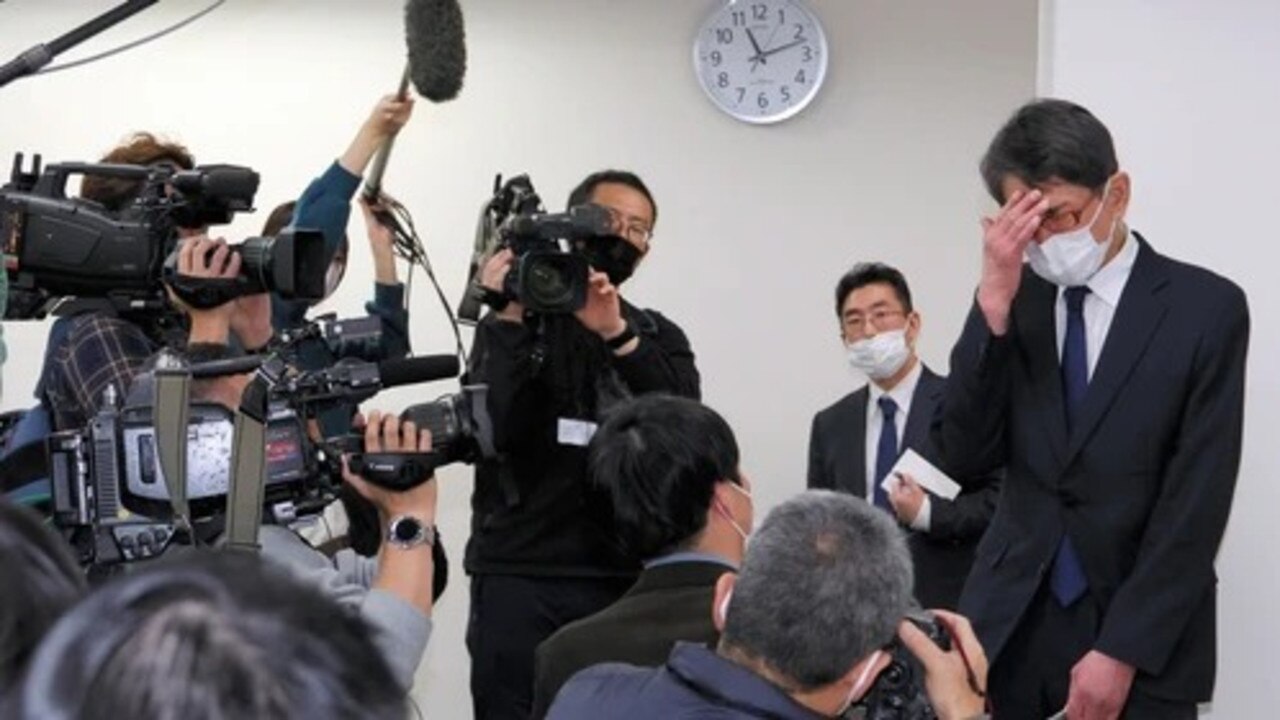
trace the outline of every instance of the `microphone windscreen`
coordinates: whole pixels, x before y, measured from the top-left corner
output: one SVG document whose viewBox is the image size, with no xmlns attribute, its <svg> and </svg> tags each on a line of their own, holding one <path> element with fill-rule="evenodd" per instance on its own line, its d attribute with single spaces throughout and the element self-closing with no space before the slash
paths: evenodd
<svg viewBox="0 0 1280 720">
<path fill-rule="evenodd" d="M 405 19 L 410 79 L 420 95 L 435 103 L 451 100 L 457 96 L 462 87 L 466 66 L 465 32 L 461 8 L 457 0 L 407 0 L 405 12 Z"/>
<path fill-rule="evenodd" d="M 460 371 L 460 364 L 457 355 L 430 355 L 424 356 L 388 360 L 378 363 L 379 378 L 381 387 L 386 388 L 429 382 L 456 377 Z"/>
</svg>

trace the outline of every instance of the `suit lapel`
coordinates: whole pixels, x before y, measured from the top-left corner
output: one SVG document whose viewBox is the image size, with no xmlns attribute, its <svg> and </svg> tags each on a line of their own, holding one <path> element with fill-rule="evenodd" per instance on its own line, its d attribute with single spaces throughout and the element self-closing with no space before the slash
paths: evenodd
<svg viewBox="0 0 1280 720">
<path fill-rule="evenodd" d="M 1139 252 L 1115 313 L 1080 411 L 1080 416 L 1071 436 L 1066 460 L 1069 464 L 1083 446 L 1111 405 L 1119 391 L 1145 352 L 1152 338 L 1165 316 L 1168 308 L 1158 294 L 1169 281 L 1161 259 L 1137 233 Z"/>
<path fill-rule="evenodd" d="M 1061 381 L 1061 372 L 1057 346 L 1055 305 L 1057 301 L 1057 287 L 1044 281 L 1028 271 L 1023 280 L 1026 291 L 1023 301 L 1016 308 L 1014 321 L 1027 353 L 1028 377 L 1038 401 L 1036 406 L 1048 408 L 1047 412 L 1037 413 L 1045 426 L 1050 448 L 1058 460 L 1066 456 L 1067 435 L 1064 399 Z"/>
<path fill-rule="evenodd" d="M 912 398 L 903 437 L 902 449 L 911 448 L 922 453 L 929 444 L 930 432 L 935 411 L 945 391 L 945 382 L 926 366 L 922 366 L 922 373 Z"/>
<path fill-rule="evenodd" d="M 837 440 L 838 454 L 838 477 L 847 479 L 850 485 L 846 489 L 853 494 L 866 499 L 866 424 L 869 390 L 865 386 L 853 395 L 851 402 L 846 405 L 848 414 L 836 428 L 847 428 L 847 434 L 843 433 Z"/>
</svg>

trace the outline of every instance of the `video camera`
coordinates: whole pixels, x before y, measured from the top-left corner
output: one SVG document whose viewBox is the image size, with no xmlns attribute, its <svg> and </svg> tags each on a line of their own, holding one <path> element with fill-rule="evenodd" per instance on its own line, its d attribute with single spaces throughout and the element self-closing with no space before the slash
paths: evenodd
<svg viewBox="0 0 1280 720">
<path fill-rule="evenodd" d="M 359 352 L 380 340 L 368 319 L 338 320 L 328 316 L 286 333 L 280 347 L 270 355 L 236 357 L 187 366 L 193 381 L 252 372 L 270 378 L 265 429 L 264 505 L 277 524 L 318 512 L 335 499 L 342 484 L 342 456 L 348 454 L 352 469 L 370 481 L 398 491 L 423 481 L 438 465 L 454 461 L 434 452 L 364 454 L 362 437 L 309 438 L 306 419 L 336 403 L 358 403 L 387 388 L 449 378 L 459 374 L 455 355 L 414 357 L 373 363 L 346 356 L 330 367 L 300 373 L 289 362 L 298 344 L 314 337 L 326 342 L 331 352 Z M 53 523 L 69 538 L 82 563 L 95 569 L 160 556 L 171 544 L 193 542 L 174 516 L 171 496 L 160 462 L 155 413 L 155 374 L 139 375 L 122 405 L 114 390 L 107 390 L 102 407 L 85 429 L 56 433 L 47 440 Z M 234 411 L 217 402 L 196 398 L 188 403 L 186 492 L 193 532 L 199 536 L 203 527 L 216 536 L 233 474 L 232 460 L 237 416 Z"/>
<path fill-rule="evenodd" d="M 318 300 L 323 296 L 326 265 L 323 235 L 319 231 L 294 229 L 272 237 L 251 238 L 235 248 L 243 256 L 240 276 L 233 280 L 190 279 L 176 274 L 176 250 L 180 228 L 198 228 L 230 222 L 234 214 L 251 210 L 259 178 L 250 168 L 219 164 L 182 171 L 166 165 L 146 166 L 72 163 L 53 164 L 42 169 L 40 156 L 35 156 L 31 172 L 24 172 L 22 154 L 16 154 L 9 184 L 0 188 L 0 240 L 5 253 L 10 288 L 6 319 L 38 319 L 58 310 L 67 297 L 120 312 L 164 309 L 166 302 L 162 281 L 169 282 L 184 301 L 201 308 L 213 307 L 241 295 L 270 291 L 288 298 Z M 116 213 L 95 202 L 66 197 L 66 182 L 71 175 L 96 175 L 138 182 L 138 197 Z"/>
<path fill-rule="evenodd" d="M 577 205 L 562 213 L 546 213 L 541 200 L 527 175 L 519 175 L 502 184 L 500 175 L 495 182 L 495 192 L 482 211 L 468 300 L 464 300 L 459 316 L 472 321 L 478 320 L 479 307 L 476 301 L 483 301 L 484 290 L 475 282 L 481 257 L 486 258 L 501 249 L 510 249 L 515 256 L 514 265 L 505 278 L 501 294 L 506 300 L 518 302 L 530 312 L 541 314 L 559 314 L 575 312 L 585 306 L 590 267 L 604 267 L 604 258 L 622 256 L 633 265 L 640 251 L 615 233 L 612 217 L 606 208 L 593 204 Z"/>
</svg>

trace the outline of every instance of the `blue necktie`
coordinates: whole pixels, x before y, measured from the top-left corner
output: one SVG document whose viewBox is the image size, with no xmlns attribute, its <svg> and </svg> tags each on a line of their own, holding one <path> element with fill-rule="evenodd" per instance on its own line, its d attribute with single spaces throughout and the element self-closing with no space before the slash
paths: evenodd
<svg viewBox="0 0 1280 720">
<path fill-rule="evenodd" d="M 1089 380 L 1088 375 L 1087 343 L 1082 305 L 1089 290 L 1086 286 L 1068 287 L 1064 292 L 1067 309 L 1067 319 L 1065 337 L 1063 345 L 1061 369 L 1067 428 L 1069 435 L 1085 398 Z M 1069 607 L 1086 592 L 1088 585 L 1078 554 L 1069 536 L 1064 534 L 1057 550 L 1051 570 L 1050 584 L 1054 596 L 1063 607 Z"/>
<path fill-rule="evenodd" d="M 898 441 L 895 420 L 897 406 L 893 399 L 887 395 L 879 398 L 878 403 L 883 416 L 883 422 L 877 448 L 873 494 L 873 504 L 892 513 L 892 507 L 887 493 L 882 486 L 883 481 L 898 459 Z"/>
</svg>

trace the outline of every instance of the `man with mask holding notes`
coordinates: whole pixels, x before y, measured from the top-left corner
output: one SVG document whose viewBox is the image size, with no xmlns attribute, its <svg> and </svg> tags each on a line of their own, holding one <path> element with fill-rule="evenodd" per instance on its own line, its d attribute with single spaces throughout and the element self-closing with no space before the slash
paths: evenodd
<svg viewBox="0 0 1280 720">
<path fill-rule="evenodd" d="M 906 279 L 898 270 L 880 263 L 860 263 L 843 276 L 836 287 L 835 301 L 841 336 L 850 364 L 871 381 L 815 416 L 810 438 L 808 488 L 846 491 L 890 513 L 909 533 L 916 597 L 923 607 L 955 609 L 978 542 L 994 511 L 999 485 L 992 472 L 971 481 L 962 489 L 932 464 L 937 459 L 930 443 L 930 429 L 946 386 L 946 380 L 925 367 L 914 351 L 923 320 L 914 308 Z"/>
</svg>

